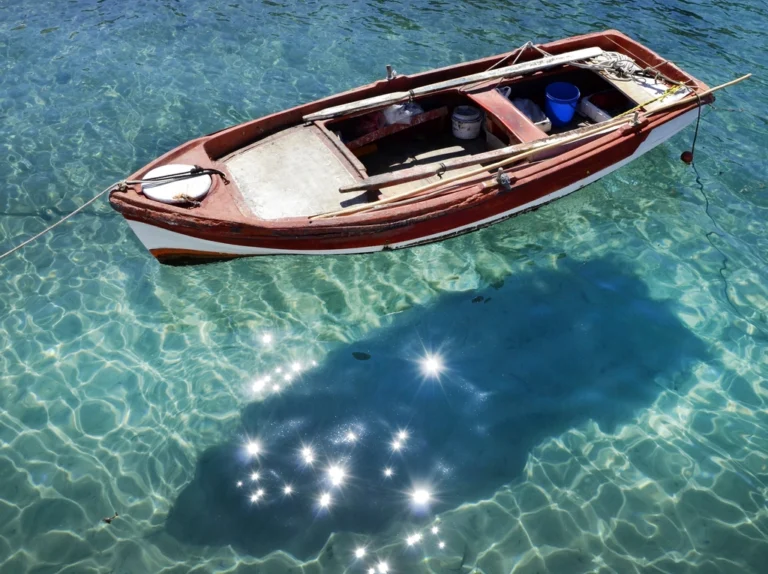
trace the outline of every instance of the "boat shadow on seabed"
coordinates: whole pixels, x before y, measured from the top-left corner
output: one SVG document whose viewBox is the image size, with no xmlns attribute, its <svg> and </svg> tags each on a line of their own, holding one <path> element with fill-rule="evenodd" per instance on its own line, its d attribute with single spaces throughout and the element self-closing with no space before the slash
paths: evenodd
<svg viewBox="0 0 768 574">
<path fill-rule="evenodd" d="M 242 432 L 237 439 L 207 449 L 198 460 L 195 478 L 179 495 L 166 522 L 166 531 L 184 543 L 203 545 L 229 545 L 256 556 L 281 549 L 303 559 L 316 555 L 333 532 L 347 531 L 372 535 L 384 533 L 398 521 L 426 521 L 429 515 L 484 497 L 519 477 L 532 448 L 547 437 L 560 434 L 591 419 L 606 431 L 632 420 L 638 409 L 648 407 L 665 387 L 676 389 L 694 363 L 706 360 L 705 345 L 676 318 L 672 303 L 651 299 L 645 284 L 608 259 L 576 264 L 562 257 L 555 268 L 510 275 L 499 288 L 446 296 L 430 307 L 411 310 L 372 338 L 331 353 L 318 368 L 308 371 L 285 391 L 248 405 L 242 414 Z M 429 511 L 415 506 L 411 496 L 419 487 L 430 495 Z M 247 457 L 245 437 L 257 437 L 264 450 L 256 457 Z M 302 460 L 301 446 L 312 447 L 312 465 Z M 432 352 L 434 361 L 423 361 Z"/>
</svg>

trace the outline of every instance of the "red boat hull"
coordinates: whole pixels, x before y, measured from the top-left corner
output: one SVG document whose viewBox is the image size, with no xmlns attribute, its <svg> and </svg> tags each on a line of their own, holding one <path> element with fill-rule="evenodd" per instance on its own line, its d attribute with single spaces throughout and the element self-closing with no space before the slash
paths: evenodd
<svg viewBox="0 0 768 574">
<path fill-rule="evenodd" d="M 495 223 L 572 193 L 638 157 L 675 134 L 696 119 L 696 103 L 646 118 L 635 126 L 626 126 L 548 159 L 516 168 L 513 190 L 506 191 L 498 187 L 488 190 L 476 181 L 448 194 L 396 207 L 324 219 L 301 217 L 271 220 L 262 220 L 246 216 L 238 207 L 237 190 L 217 178 L 201 206 L 193 209 L 153 202 L 134 189 L 111 193 L 110 202 L 127 220 L 140 240 L 161 261 L 171 263 L 259 255 L 286 254 L 329 254 L 362 253 L 401 248 L 437 241 Z M 498 56 L 410 77 L 402 76 L 389 83 L 380 82 L 228 129 L 185 144 L 148 165 L 131 178 L 135 179 L 155 167 L 168 163 L 186 163 L 227 171 L 220 159 L 250 142 L 300 122 L 303 116 L 325 108 L 396 90 L 402 90 L 484 70 L 502 57 Z M 611 31 L 555 42 L 544 47 L 554 54 L 593 45 L 606 45 L 606 49 L 619 47 L 647 65 L 663 66 L 668 77 L 706 87 L 657 55 L 618 32 Z"/>
</svg>

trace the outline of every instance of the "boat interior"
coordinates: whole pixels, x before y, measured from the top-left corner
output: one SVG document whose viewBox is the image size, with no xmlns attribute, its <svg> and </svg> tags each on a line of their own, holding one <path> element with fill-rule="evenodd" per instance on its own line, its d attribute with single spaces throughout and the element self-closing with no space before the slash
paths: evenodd
<svg viewBox="0 0 768 574">
<path fill-rule="evenodd" d="M 245 204 L 240 208 L 255 216 L 267 220 L 301 216 L 313 216 L 403 193 L 440 180 L 442 174 L 351 193 L 341 193 L 339 189 L 375 175 L 393 174 L 404 169 L 466 158 L 462 166 L 451 166 L 451 176 L 478 169 L 491 161 L 471 162 L 471 157 L 494 149 L 531 142 L 610 119 L 648 100 L 653 94 L 645 90 L 638 90 L 633 81 L 617 81 L 594 70 L 567 66 L 508 79 L 494 80 L 414 98 L 409 104 L 411 112 L 405 120 L 391 122 L 383 109 L 352 113 L 336 118 L 309 122 L 273 134 L 222 159 L 237 183 Z M 600 103 L 601 117 L 591 117 L 579 107 L 567 123 L 555 125 L 545 116 L 547 87 L 554 82 L 566 82 L 577 87 L 581 97 Z M 464 106 L 476 110 L 481 119 L 478 133 L 456 137 L 455 112 Z M 531 102 L 544 119 L 535 121 L 514 103 L 522 99 Z"/>
<path fill-rule="evenodd" d="M 544 74 L 529 78 L 495 82 L 469 90 L 458 90 L 416 100 L 423 110 L 423 121 L 413 121 L 409 124 L 386 125 L 373 131 L 361 134 L 360 130 L 372 125 L 381 114 L 379 110 L 360 116 L 327 122 L 326 126 L 360 160 L 369 176 L 481 153 L 490 150 L 538 140 L 598 122 L 577 112 L 570 122 L 561 126 L 542 126 L 529 119 L 511 100 L 520 98 L 532 101 L 541 110 L 545 110 L 545 88 L 553 82 L 568 82 L 578 87 L 583 98 L 598 94 L 611 106 L 605 110 L 611 118 L 638 105 L 606 80 L 589 70 L 576 69 L 565 72 Z M 473 106 L 483 113 L 483 124 L 478 136 L 472 139 L 460 139 L 452 133 L 451 111 L 460 106 Z M 379 195 L 389 195 L 422 185 L 426 182 L 422 180 L 381 189 Z M 471 171 L 476 165 L 453 172 Z"/>
<path fill-rule="evenodd" d="M 390 171 L 389 166 L 381 162 L 379 155 L 397 157 L 401 155 L 397 150 L 405 140 L 420 139 L 424 152 L 436 149 L 429 141 L 438 145 L 457 140 L 451 133 L 451 110 L 463 105 L 475 106 L 484 112 L 486 121 L 485 130 L 496 136 L 490 144 L 483 133 L 469 147 L 468 153 L 486 151 L 493 145 L 505 146 L 529 142 L 595 122 L 577 112 L 568 124 L 545 131 L 534 123 L 512 103 L 512 99 L 523 98 L 535 102 L 541 111 L 545 109 L 545 88 L 553 82 L 568 82 L 578 87 L 583 98 L 597 93 L 614 95 L 609 115 L 615 116 L 638 105 L 607 81 L 591 71 L 578 69 L 559 73 L 552 73 L 521 80 L 517 78 L 469 90 L 457 90 L 415 100 L 424 109 L 425 121 L 384 126 L 373 132 L 360 132 L 373 124 L 380 111 L 370 112 L 361 116 L 351 117 L 326 122 L 326 127 L 335 133 L 347 147 L 360 157 L 370 176 L 380 172 L 380 168 Z M 508 97 L 499 92 L 506 87 L 511 88 Z"/>
</svg>

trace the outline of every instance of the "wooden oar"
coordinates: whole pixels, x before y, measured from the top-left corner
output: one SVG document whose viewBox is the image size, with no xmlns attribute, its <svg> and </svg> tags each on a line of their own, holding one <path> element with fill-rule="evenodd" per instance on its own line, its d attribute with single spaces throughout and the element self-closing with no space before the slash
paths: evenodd
<svg viewBox="0 0 768 574">
<path fill-rule="evenodd" d="M 487 171 L 492 171 L 511 164 L 524 158 L 544 150 L 574 142 L 602 132 L 607 133 L 621 127 L 629 122 L 631 118 L 625 116 L 616 118 L 594 126 L 594 131 L 584 132 L 539 147 L 510 157 L 490 165 L 465 173 L 398 194 L 373 202 L 311 217 L 310 220 L 327 218 L 342 215 L 348 215 L 371 210 L 383 205 L 395 202 L 418 195 L 436 188 L 467 179 Z M 646 113 L 648 115 L 686 103 L 690 103 L 721 89 L 734 85 L 749 78 L 751 74 L 746 75 L 731 81 L 671 103 Z"/>
<path fill-rule="evenodd" d="M 340 193 L 377 189 L 426 178 L 443 172 L 462 168 L 482 163 L 499 161 L 515 154 L 534 149 L 538 149 L 545 145 L 570 137 L 577 134 L 594 133 L 595 125 L 582 127 L 577 128 L 565 134 L 552 136 L 546 136 L 534 141 L 505 147 L 494 150 L 447 160 L 441 163 L 433 163 L 380 174 L 368 177 L 356 182 L 339 188 Z"/>
<path fill-rule="evenodd" d="M 555 140 L 558 136 L 550 136 L 532 142 L 510 146 L 488 152 L 456 158 L 439 164 L 435 163 L 371 176 L 346 186 L 340 187 L 339 191 L 343 193 L 356 191 L 377 189 L 423 179 L 434 175 L 443 170 L 447 171 L 465 167 L 488 161 L 496 161 L 530 149 L 537 149 Z M 695 101 L 697 96 L 693 95 L 662 106 L 644 114 L 649 115 L 670 109 L 678 105 Z M 748 74 L 737 79 L 699 93 L 699 97 L 705 96 L 713 92 L 735 84 L 749 78 L 752 74 Z M 641 108 L 667 96 L 663 95 L 651 99 L 639 105 L 631 111 Z M 578 128 L 568 135 L 593 131 L 595 126 L 591 126 L 584 128 Z"/>
<path fill-rule="evenodd" d="M 599 134 L 609 133 L 631 122 L 632 118 L 625 117 L 612 120 L 596 125 L 592 131 L 575 134 L 507 158 L 495 163 L 464 173 L 422 186 L 414 190 L 407 191 L 366 204 L 349 207 L 337 211 L 311 216 L 309 220 L 322 219 L 343 215 L 348 215 L 373 209 L 379 206 L 398 201 L 420 194 L 438 187 L 445 186 L 490 171 L 494 171 L 542 151 L 567 144 Z"/>
<path fill-rule="evenodd" d="M 424 86 L 419 87 L 407 92 L 394 92 L 332 107 L 304 116 L 303 121 L 308 122 L 331 118 L 359 111 L 367 110 L 405 101 L 420 96 L 476 82 L 537 71 L 576 61 L 593 58 L 603 53 L 603 49 L 592 47 L 509 66 Z"/>
<path fill-rule="evenodd" d="M 645 113 L 646 116 L 652 115 L 661 111 L 670 109 L 678 105 L 692 102 L 700 100 L 701 98 L 714 92 L 741 82 L 749 78 L 752 74 L 750 73 L 736 79 L 709 89 L 697 94 L 683 98 L 677 101 L 664 105 L 664 106 Z M 482 184 L 485 189 L 497 185 L 497 181 L 495 178 L 487 180 Z M 651 101 L 654 101 L 660 98 L 657 98 Z"/>
<path fill-rule="evenodd" d="M 688 96 L 674 102 L 671 102 L 654 109 L 646 113 L 646 115 L 653 115 L 680 105 L 689 103 L 700 100 L 701 98 L 724 88 L 729 87 L 750 78 L 753 74 L 749 73 L 736 79 L 714 87 L 699 93 Z"/>
</svg>

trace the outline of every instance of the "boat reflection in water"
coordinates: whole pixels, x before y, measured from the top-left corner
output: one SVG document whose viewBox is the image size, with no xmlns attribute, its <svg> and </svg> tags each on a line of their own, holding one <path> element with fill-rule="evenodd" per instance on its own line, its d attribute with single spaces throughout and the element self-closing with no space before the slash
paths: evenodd
<svg viewBox="0 0 768 574">
<path fill-rule="evenodd" d="M 447 559 L 454 566 L 477 545 L 478 532 L 507 532 L 513 527 L 515 508 L 503 508 L 538 443 L 593 421 L 607 432 L 628 421 L 657 398 L 662 386 L 706 358 L 703 346 L 670 310 L 670 303 L 651 299 L 643 282 L 606 260 L 575 264 L 555 258 L 557 268 L 510 276 L 499 290 L 447 296 L 430 308 L 413 310 L 369 340 L 332 352 L 316 367 L 304 358 L 294 369 L 293 350 L 273 342 L 275 361 L 242 385 L 249 402 L 242 414 L 242 430 L 233 440 L 207 449 L 199 458 L 195 478 L 178 496 L 165 527 L 184 543 L 229 546 L 258 557 L 280 550 L 303 560 L 322 559 L 331 572 L 353 566 L 363 572 L 382 564 L 394 571 L 413 571 L 421 559 Z M 481 512 L 481 501 L 503 494 Z"/>
</svg>

